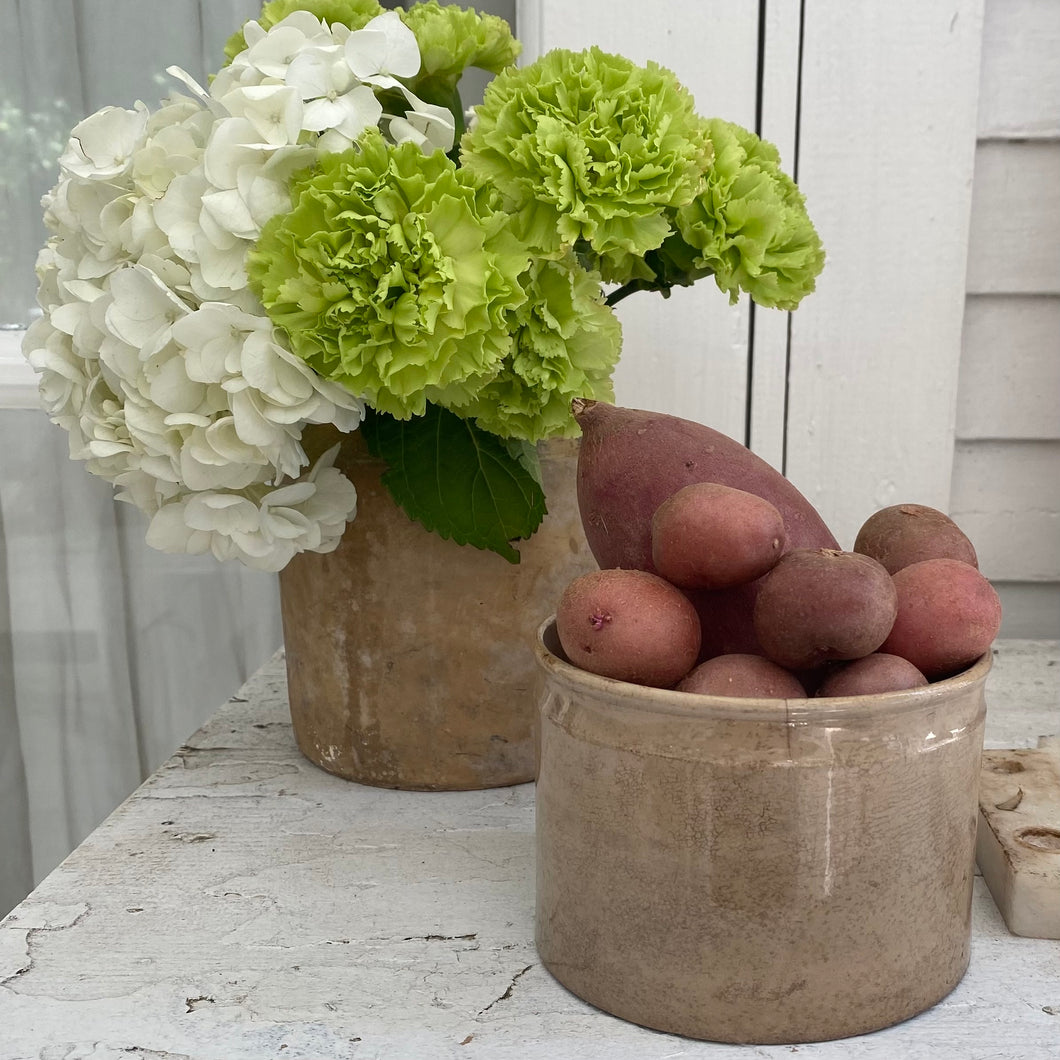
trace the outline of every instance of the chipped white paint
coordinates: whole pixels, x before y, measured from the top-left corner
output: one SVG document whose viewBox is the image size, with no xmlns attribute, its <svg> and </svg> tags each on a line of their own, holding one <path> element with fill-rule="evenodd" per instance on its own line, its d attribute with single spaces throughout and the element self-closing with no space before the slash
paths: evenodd
<svg viewBox="0 0 1060 1060">
<path fill-rule="evenodd" d="M 0 1060 L 456 1060 L 646 1060 L 729 1057 L 735 1048 L 685 1040 L 632 1026 L 594 1010 L 569 994 L 541 968 L 533 943 L 533 786 L 464 793 L 397 793 L 343 782 L 310 765 L 296 750 L 287 717 L 282 662 L 278 656 L 0 924 Z M 1056 942 L 1012 937 L 979 879 L 973 909 L 975 939 L 970 971 L 954 993 L 925 1015 L 862 1039 L 797 1047 L 801 1057 L 818 1060 L 896 1057 L 966 1060 L 973 1055 L 1052 1059 L 1060 1033 L 1060 988 L 1056 976 Z M 988 686 L 988 744 L 1024 748 L 1055 726 L 1060 644 L 1056 642 L 1004 642 Z M 756 1057 L 791 1057 L 790 1046 L 754 1049 Z"/>
</svg>

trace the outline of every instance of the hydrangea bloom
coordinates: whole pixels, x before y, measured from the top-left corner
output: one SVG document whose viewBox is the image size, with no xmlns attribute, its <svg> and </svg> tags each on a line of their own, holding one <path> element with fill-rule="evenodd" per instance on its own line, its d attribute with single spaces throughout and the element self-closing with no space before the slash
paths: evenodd
<svg viewBox="0 0 1060 1060">
<path fill-rule="evenodd" d="M 267 0 L 255 24 L 266 31 L 296 12 L 305 11 L 321 22 L 331 26 L 340 25 L 353 29 L 361 28 L 374 18 L 383 13 L 384 9 L 376 0 Z M 230 62 L 247 48 L 246 26 L 230 37 L 224 48 L 225 57 Z"/>
<path fill-rule="evenodd" d="M 668 211 L 691 202 L 700 190 L 711 147 L 704 123 L 694 112 L 692 98 L 669 71 L 650 62 L 644 68 L 594 47 L 579 53 L 557 48 L 526 68 L 505 70 L 488 86 L 474 125 L 461 144 L 461 163 L 500 190 L 514 215 L 517 234 L 529 245 L 545 253 L 558 253 L 563 246 L 587 247 L 607 279 L 623 283 L 635 274 L 637 259 L 660 245 L 671 231 Z"/>
<path fill-rule="evenodd" d="M 318 460 L 301 481 L 272 490 L 249 488 L 240 495 L 205 491 L 181 497 L 159 509 L 149 524 L 146 537 L 148 544 L 162 551 L 195 554 L 211 553 L 219 560 L 236 559 L 253 568 L 279 572 L 299 551 L 329 552 L 337 548 L 347 522 L 356 513 L 356 492 L 352 484 L 332 465 L 338 449 L 337 445 Z"/>
<path fill-rule="evenodd" d="M 324 378 L 334 379 L 379 410 L 403 419 L 423 414 L 428 400 L 447 406 L 464 404 L 495 375 L 512 342 L 506 315 L 526 300 L 518 279 L 529 257 L 509 231 L 506 215 L 493 208 L 490 193 L 439 151 L 426 156 L 412 144 L 388 146 L 378 132 L 370 131 L 353 151 L 322 158 L 317 169 L 292 184 L 293 209 L 270 222 L 248 259 L 251 281 L 273 322 L 284 331 L 293 350 Z"/>
<path fill-rule="evenodd" d="M 290 176 L 318 157 L 321 120 L 312 105 L 328 95 L 307 90 L 312 71 L 294 66 L 285 48 L 296 42 L 299 56 L 323 56 L 346 70 L 341 88 L 370 95 L 368 124 L 382 117 L 375 86 L 359 79 L 348 61 L 352 31 L 334 33 L 309 12 L 298 11 L 268 29 L 248 23 L 249 53 L 207 92 L 181 74 L 196 98 L 175 95 L 158 110 L 106 108 L 77 125 L 61 163 L 61 178 L 46 204 L 45 218 L 54 235 L 38 260 L 43 317 L 28 331 L 23 349 L 40 374 L 44 407 L 69 433 L 71 455 L 119 487 L 119 494 L 153 517 L 150 542 L 165 549 L 199 548 L 208 529 L 197 525 L 195 538 L 176 532 L 179 516 L 204 520 L 206 511 L 228 514 L 208 531 L 209 548 L 219 556 L 235 556 L 252 565 L 274 570 L 297 550 L 331 548 L 354 507 L 352 489 L 314 488 L 314 500 L 295 505 L 303 513 L 280 530 L 276 513 L 289 507 L 287 490 L 310 479 L 300 437 L 306 424 L 330 423 L 342 430 L 355 429 L 363 411 L 361 397 L 317 375 L 283 343 L 247 286 L 244 258 L 270 217 L 288 207 Z M 415 100 L 393 119 L 421 122 L 415 141 L 424 143 L 439 123 Z M 414 36 L 394 15 L 379 16 L 385 42 L 415 47 Z M 368 71 L 374 80 L 389 80 L 388 51 Z M 348 111 L 332 132 L 360 134 L 364 122 L 350 124 Z M 253 525 L 233 518 L 249 505 L 261 515 Z M 452 140 L 452 117 L 445 116 L 442 141 Z"/>
<path fill-rule="evenodd" d="M 714 159 L 706 174 L 706 187 L 696 199 L 676 212 L 676 225 L 685 243 L 695 250 L 694 266 L 712 272 L 718 286 L 735 302 L 742 289 L 761 305 L 793 310 L 804 296 L 814 290 L 815 280 L 824 265 L 824 250 L 807 212 L 804 197 L 795 184 L 781 169 L 777 148 L 741 127 L 717 118 L 709 121 L 709 134 L 714 147 Z"/>
</svg>

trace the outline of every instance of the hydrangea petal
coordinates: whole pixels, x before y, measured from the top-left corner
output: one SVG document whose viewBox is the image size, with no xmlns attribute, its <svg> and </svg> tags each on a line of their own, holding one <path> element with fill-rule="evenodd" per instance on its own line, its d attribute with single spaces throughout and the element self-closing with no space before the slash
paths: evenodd
<svg viewBox="0 0 1060 1060">
<path fill-rule="evenodd" d="M 397 78 L 414 76 L 419 72 L 421 62 L 419 49 L 414 35 L 405 25 L 397 12 L 385 12 L 367 23 L 365 27 L 350 34 L 345 43 L 345 55 L 350 68 L 361 81 L 385 87 L 399 87 Z"/>
</svg>

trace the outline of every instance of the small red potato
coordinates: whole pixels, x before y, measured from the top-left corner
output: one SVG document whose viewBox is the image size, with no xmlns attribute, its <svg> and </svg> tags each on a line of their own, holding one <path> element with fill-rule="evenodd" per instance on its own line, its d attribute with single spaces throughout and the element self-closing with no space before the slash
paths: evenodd
<svg viewBox="0 0 1060 1060">
<path fill-rule="evenodd" d="M 714 482 L 699 482 L 683 487 L 670 496 L 654 513 L 651 526 L 652 560 L 657 571 L 670 582 L 682 588 L 721 589 L 753 581 L 771 569 L 784 553 L 787 539 L 782 515 L 774 505 L 757 495 Z"/>
<path fill-rule="evenodd" d="M 976 552 L 970 540 L 948 516 L 934 508 L 917 504 L 901 504 L 882 509 L 868 518 L 859 531 L 852 551 L 875 558 L 892 574 L 914 563 L 936 558 L 949 558 L 959 560 L 974 567 L 978 566 Z"/>
<path fill-rule="evenodd" d="M 729 654 L 715 657 L 695 667 L 677 686 L 677 690 L 693 693 L 744 698 L 775 698 L 779 699 L 806 698 L 806 691 L 796 676 L 762 656 L 745 654 Z"/>
<path fill-rule="evenodd" d="M 828 675 L 814 694 L 819 697 L 841 697 L 878 694 L 905 690 L 928 685 L 926 677 L 909 661 L 898 656 L 878 652 L 845 664 Z"/>
<path fill-rule="evenodd" d="M 671 687 L 693 668 L 699 653 L 701 634 L 699 620 L 694 607 L 679 589 L 656 575 L 638 570 L 606 569 L 579 576 L 567 586 L 557 607 L 556 624 L 559 641 L 572 664 L 590 672 L 627 682 L 656 687 Z"/>
<path fill-rule="evenodd" d="M 898 655 L 913 663 L 930 681 L 949 676 L 971 664 L 988 650 L 999 631 L 1002 617 L 1000 599 L 989 581 L 973 566 L 955 559 L 939 558 L 915 563 L 896 572 L 892 578 L 897 591 L 897 616 L 892 629 L 880 648 L 881 652 Z"/>
<path fill-rule="evenodd" d="M 878 561 L 859 554 L 830 549 L 796 549 L 786 554 L 762 582 L 754 608 L 754 628 L 765 656 L 789 670 L 810 670 L 829 660 L 856 659 L 872 653 L 883 643 L 896 617 L 897 593 L 891 577 Z"/>
</svg>

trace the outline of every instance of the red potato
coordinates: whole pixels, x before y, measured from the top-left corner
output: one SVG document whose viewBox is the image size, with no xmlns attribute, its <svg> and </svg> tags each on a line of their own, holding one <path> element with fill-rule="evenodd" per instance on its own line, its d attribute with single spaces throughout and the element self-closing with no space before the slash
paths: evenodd
<svg viewBox="0 0 1060 1060">
<path fill-rule="evenodd" d="M 999 631 L 1002 617 L 1000 599 L 990 583 L 975 567 L 955 559 L 939 558 L 922 561 L 903 568 L 892 576 L 897 594 L 897 614 L 893 627 L 879 651 L 900 656 L 913 663 L 930 681 L 949 676 L 974 662 L 989 649 Z"/>
<path fill-rule="evenodd" d="M 808 670 L 830 660 L 848 660 L 871 654 L 883 643 L 893 625 L 897 609 L 897 594 L 892 578 L 877 561 L 859 554 L 829 549 L 800 549 L 789 552 L 763 580 L 754 608 L 754 628 L 765 655 L 780 665 L 793 670 Z"/>
<path fill-rule="evenodd" d="M 572 664 L 590 672 L 627 682 L 656 687 L 671 687 L 695 665 L 700 645 L 700 628 L 696 611 L 680 590 L 656 575 L 638 570 L 607 569 L 584 574 L 567 585 L 556 611 L 556 627 L 561 646 Z"/>
<path fill-rule="evenodd" d="M 822 682 L 814 695 L 821 697 L 841 697 L 876 694 L 906 690 L 927 685 L 927 679 L 911 662 L 898 656 L 877 652 L 845 664 L 831 673 Z"/>
<path fill-rule="evenodd" d="M 976 552 L 971 542 L 953 520 L 937 509 L 917 504 L 902 504 L 881 509 L 868 518 L 859 531 L 852 550 L 876 559 L 892 574 L 914 563 L 936 558 L 949 558 L 962 561 L 974 567 L 978 566 Z"/>
<path fill-rule="evenodd" d="M 722 589 L 756 580 L 775 565 L 786 548 L 786 533 L 782 516 L 776 506 L 754 494 L 714 482 L 699 482 L 683 487 L 664 501 L 655 512 L 651 521 L 652 560 L 659 574 L 680 588 Z"/>
<path fill-rule="evenodd" d="M 806 691 L 796 676 L 762 656 L 745 654 L 729 654 L 715 657 L 699 665 L 677 684 L 677 690 L 701 694 L 747 698 L 801 699 L 806 697 Z"/>
</svg>

